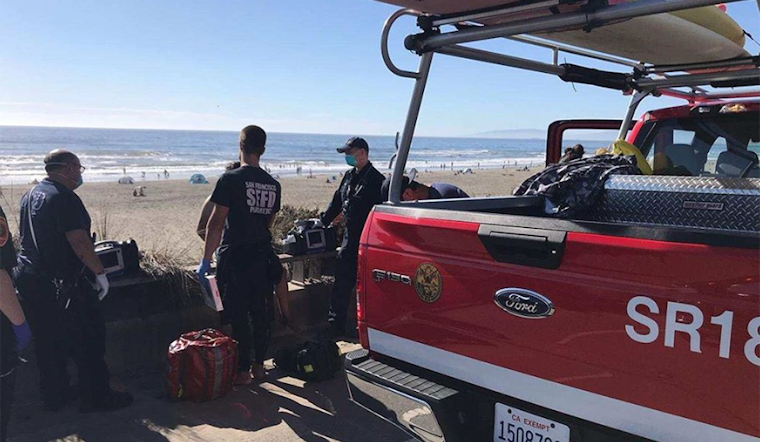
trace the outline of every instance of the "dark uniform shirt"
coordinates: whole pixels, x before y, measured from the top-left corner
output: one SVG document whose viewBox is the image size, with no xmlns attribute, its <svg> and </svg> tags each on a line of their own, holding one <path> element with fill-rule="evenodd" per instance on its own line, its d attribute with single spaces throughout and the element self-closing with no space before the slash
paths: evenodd
<svg viewBox="0 0 760 442">
<path fill-rule="evenodd" d="M 258 167 L 244 165 L 243 167 L 227 172 L 219 179 L 210 200 L 215 204 L 229 208 L 226 226 L 222 242 L 223 247 L 247 244 L 251 245 L 271 242 L 271 235 L 269 225 L 271 218 L 280 210 L 281 198 L 281 185 L 265 171 Z"/>
<path fill-rule="evenodd" d="M 382 183 L 386 178 L 369 163 L 360 170 L 353 168 L 345 174 L 327 209 L 322 218 L 323 224 L 328 225 L 342 212 L 346 226 L 342 245 L 345 253 L 357 254 L 362 230 L 368 216 L 374 205 L 382 203 L 381 192 Z"/>
<path fill-rule="evenodd" d="M 15 335 L 11 323 L 4 314 L 0 314 L 0 375 L 5 374 L 12 370 L 15 366 L 18 360 L 15 350 Z M 0 206 L 0 272 L 5 271 L 10 272 L 16 265 L 16 252 L 14 248 L 12 238 L 4 211 Z"/>
<path fill-rule="evenodd" d="M 20 242 L 19 263 L 21 267 L 30 268 L 33 272 L 63 279 L 77 278 L 85 265 L 79 260 L 66 237 L 66 233 L 77 230 L 83 230 L 89 233 L 91 228 L 91 219 L 79 196 L 65 186 L 46 178 L 22 197 L 19 217 L 20 227 Z"/>
<path fill-rule="evenodd" d="M 429 197 L 432 199 L 439 199 L 462 198 L 468 198 L 469 196 L 461 189 L 453 185 L 446 183 L 432 183 L 430 186 Z"/>
</svg>

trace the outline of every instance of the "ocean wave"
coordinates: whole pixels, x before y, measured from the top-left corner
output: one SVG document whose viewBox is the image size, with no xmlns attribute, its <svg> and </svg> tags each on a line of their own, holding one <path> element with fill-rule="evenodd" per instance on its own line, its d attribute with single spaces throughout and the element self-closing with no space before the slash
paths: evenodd
<svg viewBox="0 0 760 442">
<path fill-rule="evenodd" d="M 417 155 L 440 156 L 449 157 L 470 156 L 490 154 L 488 153 L 492 152 L 488 149 L 441 149 L 425 148 L 415 149 L 413 148 L 410 153 Z"/>
</svg>

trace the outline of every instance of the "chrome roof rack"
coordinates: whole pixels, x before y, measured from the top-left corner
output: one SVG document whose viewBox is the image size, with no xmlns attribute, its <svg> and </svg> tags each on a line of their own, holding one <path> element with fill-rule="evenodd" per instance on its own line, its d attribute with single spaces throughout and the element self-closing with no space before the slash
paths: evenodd
<svg viewBox="0 0 760 442">
<path fill-rule="evenodd" d="M 381 36 L 381 54 L 388 69 L 396 75 L 415 79 L 415 85 L 393 173 L 389 202 L 399 204 L 401 181 L 434 53 L 555 75 L 565 81 L 588 84 L 619 90 L 632 95 L 625 121 L 630 121 L 638 104 L 648 95 L 661 95 L 684 99 L 692 103 L 728 98 L 760 97 L 760 90 L 746 90 L 752 86 L 760 86 L 760 55 L 700 63 L 672 65 L 653 65 L 612 55 L 525 35 L 571 28 L 589 30 L 626 19 L 705 6 L 714 5 L 717 0 L 643 0 L 610 6 L 599 0 L 591 0 L 578 11 L 484 25 L 490 19 L 538 8 L 553 8 L 567 2 L 566 0 L 523 0 L 508 6 L 476 11 L 466 11 L 458 14 L 432 15 L 409 9 L 402 9 L 394 13 L 386 20 Z M 409 71 L 398 68 L 392 61 L 388 48 L 388 41 L 392 25 L 402 16 L 414 16 L 422 32 L 407 36 L 403 45 L 420 56 L 418 71 Z M 553 55 L 551 62 L 539 61 L 475 48 L 463 45 L 495 38 L 503 38 L 551 50 Z M 559 62 L 560 52 L 609 63 L 626 68 L 626 72 L 613 72 Z M 706 90 L 706 85 L 715 89 L 742 87 L 742 91 Z M 621 127 L 619 135 L 624 137 L 626 128 Z M 444 30 L 443 26 L 453 26 L 454 30 Z M 723 0 L 727 3 L 742 0 Z"/>
</svg>

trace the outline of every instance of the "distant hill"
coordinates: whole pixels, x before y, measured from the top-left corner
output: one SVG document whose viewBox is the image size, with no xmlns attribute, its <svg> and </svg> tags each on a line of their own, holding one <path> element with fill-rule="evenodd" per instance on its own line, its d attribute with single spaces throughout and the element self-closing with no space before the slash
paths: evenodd
<svg viewBox="0 0 760 442">
<path fill-rule="evenodd" d="M 506 129 L 504 130 L 496 130 L 473 134 L 472 137 L 487 138 L 521 139 L 546 139 L 546 130 L 532 129 Z"/>
<path fill-rule="evenodd" d="M 513 139 L 533 139 L 546 140 L 546 130 L 536 129 L 506 129 L 504 130 L 496 130 L 478 133 L 470 135 L 471 137 L 484 138 Z M 616 137 L 616 131 L 606 130 L 571 130 L 566 133 L 564 138 L 574 140 L 597 141 L 611 142 Z"/>
</svg>

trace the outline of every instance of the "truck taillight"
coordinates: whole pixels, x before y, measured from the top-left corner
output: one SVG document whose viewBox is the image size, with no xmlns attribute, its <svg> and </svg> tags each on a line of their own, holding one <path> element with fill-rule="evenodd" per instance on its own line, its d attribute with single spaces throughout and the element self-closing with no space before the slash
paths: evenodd
<svg viewBox="0 0 760 442">
<path fill-rule="evenodd" d="M 358 251 L 357 268 L 356 293 L 356 306 L 358 330 L 360 344 L 365 348 L 369 348 L 365 319 L 365 300 L 365 274 L 364 270 L 365 266 L 364 262 L 366 246 L 360 246 Z"/>
</svg>

